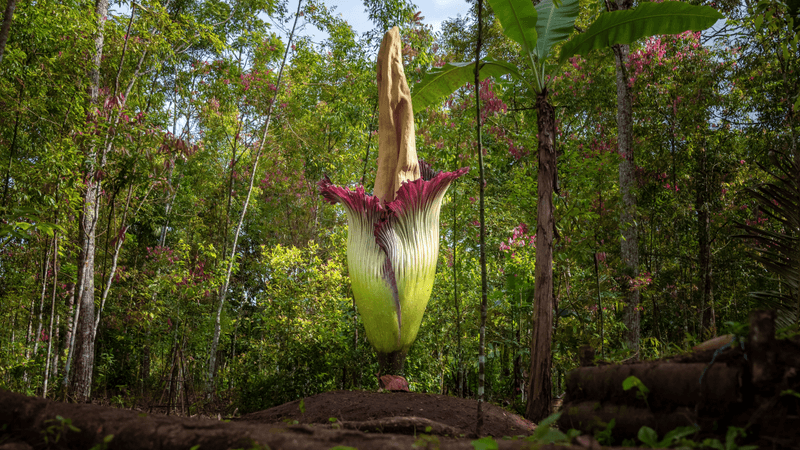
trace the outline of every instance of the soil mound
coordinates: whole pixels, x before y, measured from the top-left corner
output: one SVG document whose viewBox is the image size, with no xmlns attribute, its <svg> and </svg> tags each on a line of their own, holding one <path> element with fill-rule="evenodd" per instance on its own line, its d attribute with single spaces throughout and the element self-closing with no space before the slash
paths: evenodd
<svg viewBox="0 0 800 450">
<path fill-rule="evenodd" d="M 331 392 L 303 399 L 304 415 L 300 410 L 300 401 L 293 402 L 232 421 L 221 421 L 204 418 L 168 416 L 90 404 L 67 404 L 0 390 L 0 450 L 67 449 L 103 448 L 129 450 L 159 449 L 164 450 L 183 450 L 194 448 L 205 450 L 244 449 L 329 449 L 344 445 L 360 450 L 430 448 L 461 450 L 475 450 L 472 443 L 477 409 L 477 401 L 429 394 L 407 393 Z M 483 435 L 495 434 L 500 450 L 529 448 L 532 444 L 523 440 L 504 440 L 500 437 L 528 434 L 534 426 L 520 418 L 495 406 L 486 404 L 486 424 Z M 330 421 L 331 416 L 338 418 L 335 423 Z M 581 447 L 557 447 L 563 449 Z"/>
<path fill-rule="evenodd" d="M 238 421 L 255 422 L 266 424 L 289 423 L 338 425 L 343 428 L 413 435 L 423 433 L 453 436 L 471 436 L 476 432 L 477 401 L 435 394 L 396 392 L 334 391 L 316 395 L 243 416 Z M 483 407 L 485 418 L 482 434 L 496 437 L 528 435 L 535 429 L 535 425 L 519 416 L 494 405 L 485 403 Z"/>
</svg>

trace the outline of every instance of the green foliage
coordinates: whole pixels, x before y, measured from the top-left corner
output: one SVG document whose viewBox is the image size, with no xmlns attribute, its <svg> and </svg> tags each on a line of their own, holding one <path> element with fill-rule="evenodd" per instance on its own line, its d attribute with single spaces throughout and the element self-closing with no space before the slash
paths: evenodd
<svg viewBox="0 0 800 450">
<path fill-rule="evenodd" d="M 90 450 L 104 450 L 108 449 L 109 445 L 115 436 L 113 434 L 109 434 L 104 437 L 102 442 L 95 445 L 90 448 Z"/>
<path fill-rule="evenodd" d="M 618 44 L 630 44 L 644 37 L 665 34 L 677 34 L 687 30 L 696 31 L 707 29 L 723 17 L 719 12 L 708 6 L 699 6 L 676 1 L 668 1 L 660 3 L 643 3 L 631 10 L 605 12 L 600 15 L 584 33 L 579 34 L 562 47 L 560 55 L 560 62 L 576 54 L 586 56 L 591 50 L 605 48 Z"/>
<path fill-rule="evenodd" d="M 46 427 L 41 431 L 45 444 L 49 446 L 57 444 L 62 438 L 66 439 L 66 436 L 70 431 L 76 433 L 80 432 L 81 430 L 73 425 L 71 419 L 58 415 L 53 419 L 49 419 L 45 420 Z"/>
<path fill-rule="evenodd" d="M 489 436 L 486 436 L 470 442 L 475 450 L 495 450 L 499 449 L 499 445 L 493 437 Z"/>
<path fill-rule="evenodd" d="M 634 376 L 630 376 L 623 380 L 622 386 L 625 391 L 636 388 L 636 397 L 642 400 L 646 403 L 648 395 L 650 391 L 641 381 L 641 380 Z"/>
<path fill-rule="evenodd" d="M 519 44 L 522 47 L 523 55 L 533 54 L 537 46 L 537 34 L 538 16 L 537 9 L 533 7 L 531 3 L 523 0 L 487 0 L 493 10 L 503 29 L 504 34 L 509 38 Z M 549 9 L 553 9 L 551 3 Z"/>
<path fill-rule="evenodd" d="M 542 62 L 546 60 L 552 47 L 557 44 L 567 39 L 573 33 L 575 19 L 579 13 L 579 1 L 575 0 L 558 1 L 546 0 L 537 5 L 538 17 L 536 24 L 536 31 L 539 38 L 536 44 L 536 49 L 535 53 L 538 61 Z"/>
<path fill-rule="evenodd" d="M 611 419 L 606 425 L 605 423 L 605 428 L 601 431 L 596 431 L 594 437 L 601 445 L 613 445 L 613 434 L 612 436 L 613 429 L 616 423 L 615 419 Z"/>
<path fill-rule="evenodd" d="M 685 427 L 680 427 L 667 433 L 662 440 L 658 441 L 657 434 L 653 429 L 646 426 L 639 428 L 638 437 L 640 441 L 650 448 L 669 448 L 678 440 L 690 435 L 694 434 L 698 431 L 698 427 L 691 426 Z"/>
</svg>

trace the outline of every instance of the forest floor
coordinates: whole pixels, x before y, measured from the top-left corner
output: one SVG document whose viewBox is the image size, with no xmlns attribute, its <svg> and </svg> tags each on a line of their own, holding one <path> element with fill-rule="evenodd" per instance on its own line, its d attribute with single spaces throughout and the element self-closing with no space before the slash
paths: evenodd
<svg viewBox="0 0 800 450">
<path fill-rule="evenodd" d="M 402 449 L 421 448 L 462 449 L 488 448 L 511 449 L 531 448 L 535 443 L 522 439 L 536 430 L 535 425 L 512 413 L 492 404 L 484 403 L 485 419 L 482 435 L 496 437 L 497 447 L 481 447 L 481 443 L 474 444 L 478 401 L 434 394 L 396 392 L 334 391 L 316 395 L 299 400 L 230 420 L 216 420 L 207 418 L 171 416 L 99 405 L 62 403 L 0 390 L 0 450 L 65 449 L 196 449 L 200 450 L 269 448 L 273 449 Z M 583 446 L 558 446 L 559 449 L 600 448 L 592 439 L 587 437 L 578 440 Z"/>
</svg>

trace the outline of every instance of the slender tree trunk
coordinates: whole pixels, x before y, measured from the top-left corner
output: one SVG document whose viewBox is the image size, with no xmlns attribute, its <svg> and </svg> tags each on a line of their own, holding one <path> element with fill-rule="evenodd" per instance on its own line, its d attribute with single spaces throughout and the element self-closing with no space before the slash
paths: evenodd
<svg viewBox="0 0 800 450">
<path fill-rule="evenodd" d="M 713 297 L 713 273 L 710 234 L 710 178 L 711 174 L 709 173 L 707 149 L 701 149 L 699 156 L 699 172 L 696 176 L 698 184 L 696 190 L 696 202 L 695 206 L 698 222 L 698 240 L 701 281 L 701 326 L 702 332 L 710 337 L 716 336 L 716 324 Z"/>
<path fill-rule="evenodd" d="M 8 0 L 5 10 L 2 26 L 0 29 L 0 63 L 2 63 L 5 48 L 9 34 L 15 8 L 17 0 Z"/>
<path fill-rule="evenodd" d="M 209 361 L 207 377 L 207 387 L 209 391 L 213 388 L 218 346 L 221 332 L 221 317 L 233 268 L 235 261 L 238 239 L 248 207 L 253 187 L 259 160 L 266 140 L 272 115 L 272 111 L 281 83 L 282 75 L 291 45 L 303 1 L 299 0 L 294 23 L 276 81 L 276 90 L 267 112 L 266 122 L 260 143 L 255 155 L 247 194 L 242 208 L 232 244 L 228 266 L 224 282 L 219 291 L 219 301 L 216 313 L 212 340 L 209 352 Z"/>
<path fill-rule="evenodd" d="M 64 389 L 66 389 L 68 384 L 68 374 L 70 363 L 70 359 L 72 355 L 72 350 L 71 346 L 73 342 L 74 326 L 75 322 L 74 318 L 75 296 L 75 284 L 70 283 L 66 304 L 67 308 L 66 317 L 67 318 L 65 340 L 64 338 L 62 351 L 66 351 L 67 355 L 65 360 L 65 364 L 64 368 L 65 372 L 65 376 L 62 382 Z"/>
<path fill-rule="evenodd" d="M 488 292 L 485 246 L 485 179 L 481 130 L 480 85 L 480 67 L 482 36 L 482 0 L 478 0 L 476 5 L 477 31 L 477 39 L 475 59 L 474 82 L 476 109 L 476 137 L 479 166 L 479 213 L 480 223 L 479 250 L 481 270 L 481 297 L 479 343 L 478 372 L 478 398 L 476 435 L 481 436 L 484 423 L 483 405 L 485 392 L 485 327 L 487 316 Z"/>
<path fill-rule="evenodd" d="M 91 397 L 91 387 L 94 362 L 94 275 L 95 269 L 94 265 L 96 246 L 96 230 L 99 212 L 99 203 L 100 181 L 98 174 L 100 167 L 96 143 L 91 142 L 88 152 L 86 178 L 86 193 L 84 199 L 84 207 L 79 231 L 82 237 L 81 263 L 79 267 L 81 273 L 78 286 L 78 307 L 80 311 L 73 336 L 75 343 L 73 350 L 76 354 L 69 392 L 72 399 L 78 402 L 88 402 Z M 95 46 L 90 73 L 90 108 L 96 108 L 99 102 L 100 70 L 104 41 L 104 28 L 108 13 L 109 0 L 97 0 L 95 5 L 98 27 L 94 42 Z"/>
<path fill-rule="evenodd" d="M 9 203 L 8 192 L 10 183 L 11 173 L 16 147 L 21 114 L 19 109 L 16 114 L 15 123 L 12 139 L 9 149 L 9 159 L 5 177 L 5 180 L 3 192 L 3 206 L 7 207 Z M 22 94 L 22 87 L 21 89 L 17 100 L 21 100 Z"/>
<path fill-rule="evenodd" d="M 462 353 L 461 330 L 461 307 L 458 292 L 457 245 L 458 247 L 457 211 L 456 192 L 455 185 L 456 181 L 454 179 L 453 186 L 453 278 L 454 300 L 454 305 L 456 316 L 456 341 L 457 345 L 456 350 L 456 373 L 457 397 L 464 397 L 464 385 Z M 454 170 L 458 170 L 457 165 L 457 154 L 454 158 L 455 162 Z"/>
<path fill-rule="evenodd" d="M 620 214 L 620 230 L 622 238 L 620 242 L 621 256 L 624 267 L 624 278 L 621 283 L 625 299 L 623 322 L 627 329 L 624 336 L 625 342 L 635 353 L 638 357 L 640 334 L 640 294 L 638 289 L 632 289 L 629 281 L 635 279 L 638 275 L 639 252 L 638 247 L 638 236 L 635 221 L 636 210 L 634 153 L 632 143 L 632 108 L 630 95 L 627 79 L 626 65 L 628 61 L 629 45 L 618 45 L 614 47 L 616 67 L 618 143 L 618 152 L 621 158 L 619 169 L 619 181 L 622 198 L 622 206 Z M 625 6 L 620 1 L 618 9 L 629 9 L 629 5 Z"/>
<path fill-rule="evenodd" d="M 46 291 L 49 268 L 50 256 L 52 248 L 52 243 L 47 249 L 43 272 L 42 273 L 42 286 L 38 311 L 37 324 L 37 329 L 35 337 L 35 342 L 34 347 L 33 356 L 35 359 L 38 352 L 38 347 L 42 336 L 43 322 L 43 316 L 44 302 L 46 295 Z"/>
<path fill-rule="evenodd" d="M 56 295 L 58 283 L 58 235 L 56 231 L 53 240 L 54 253 L 53 258 L 53 278 L 51 304 L 50 321 L 49 325 L 47 354 L 44 374 L 42 396 L 46 399 L 50 372 L 51 362 L 51 354 L 53 345 L 54 337 L 53 337 L 55 313 Z"/>
<path fill-rule="evenodd" d="M 533 326 L 531 344 L 531 367 L 529 377 L 528 399 L 525 417 L 534 422 L 538 422 L 550 414 L 552 404 L 551 355 L 553 312 L 553 239 L 554 235 L 553 200 L 557 163 L 554 145 L 555 133 L 555 114 L 553 106 L 547 101 L 547 89 L 537 95 L 536 102 L 538 133 L 538 192 L 535 270 L 534 305 L 532 321 Z"/>
<path fill-rule="evenodd" d="M 132 195 L 133 186 L 131 184 L 127 195 L 126 202 L 121 221 L 120 230 L 117 236 L 117 240 L 114 245 L 114 253 L 112 259 L 112 265 L 103 291 L 101 297 L 100 307 L 96 316 L 93 329 L 93 341 L 96 336 L 96 332 L 109 294 L 118 265 L 118 261 L 122 245 L 123 245 L 128 227 L 126 224 Z M 149 195 L 154 184 L 151 184 L 136 210 L 132 213 L 134 218 L 137 216 L 139 211 Z M 165 232 L 162 228 L 162 234 Z"/>
<path fill-rule="evenodd" d="M 629 45 L 614 45 L 616 71 L 618 144 L 618 152 L 621 158 L 619 169 L 619 181 L 622 204 L 620 215 L 620 228 L 621 238 L 620 245 L 624 279 L 620 282 L 625 301 L 623 322 L 627 329 L 624 335 L 625 342 L 634 352 L 634 357 L 638 359 L 640 335 L 640 294 L 638 289 L 632 289 L 629 281 L 635 279 L 638 275 L 639 252 L 638 247 L 638 236 L 635 221 L 636 212 L 635 181 L 635 170 L 633 144 L 631 96 L 628 85 L 627 69 L 629 50 Z M 618 10 L 629 10 L 632 6 L 632 0 L 617 0 L 616 3 L 608 3 L 609 9 Z"/>
</svg>

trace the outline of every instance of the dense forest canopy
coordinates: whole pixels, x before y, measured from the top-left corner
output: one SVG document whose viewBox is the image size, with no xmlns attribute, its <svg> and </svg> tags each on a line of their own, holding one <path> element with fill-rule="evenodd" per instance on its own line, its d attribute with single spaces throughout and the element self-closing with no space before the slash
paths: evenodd
<svg viewBox="0 0 800 450">
<path fill-rule="evenodd" d="M 400 26 L 406 75 L 412 90 L 426 73 L 449 62 L 474 60 L 477 23 L 474 16 L 448 19 L 436 33 L 408 0 L 363 0 L 374 29 L 359 34 L 323 0 L 296 3 L 279 0 L 153 0 L 109 6 L 107 2 L 9 0 L 0 43 L 0 387 L 24 393 L 81 400 L 99 396 L 128 407 L 141 398 L 195 410 L 210 398 L 226 398 L 229 412 L 257 410 L 327 390 L 377 387 L 377 362 L 354 304 L 346 261 L 347 226 L 343 210 L 319 197 L 316 183 L 327 175 L 335 185 L 372 189 L 376 171 L 378 119 L 375 60 L 381 36 L 392 26 Z M 737 333 L 751 308 L 777 308 L 780 325 L 796 331 L 800 305 L 800 53 L 797 3 L 737 1 L 699 2 L 720 10 L 728 19 L 705 31 L 656 36 L 632 42 L 624 69 L 632 110 L 633 192 L 636 268 L 622 254 L 628 225 L 619 217 L 625 203 L 621 182 L 615 56 L 611 47 L 567 59 L 549 82 L 548 92 L 555 112 L 558 189 L 554 196 L 552 394 L 562 393 L 564 374 L 578 364 L 579 347 L 590 345 L 606 360 L 647 359 L 679 352 L 720 333 Z M 486 393 L 489 400 L 523 411 L 528 387 L 537 234 L 537 115 L 526 86 L 510 78 L 488 79 L 479 86 L 485 192 L 488 311 L 486 330 Z M 441 212 L 441 246 L 433 294 L 404 368 L 413 391 L 476 396 L 480 299 L 478 171 L 474 90 L 469 85 L 416 114 L 417 154 L 439 170 L 473 169 L 450 187 Z M 518 44 L 506 36 L 491 10 L 484 5 L 483 55 L 526 67 Z M 582 0 L 575 28 L 584 31 L 609 4 Z M 295 21 L 321 28 L 329 36 L 320 44 L 292 31 Z M 630 292 L 636 292 L 637 335 L 633 346 L 630 336 Z"/>
</svg>

